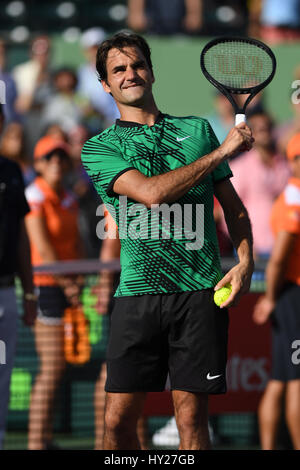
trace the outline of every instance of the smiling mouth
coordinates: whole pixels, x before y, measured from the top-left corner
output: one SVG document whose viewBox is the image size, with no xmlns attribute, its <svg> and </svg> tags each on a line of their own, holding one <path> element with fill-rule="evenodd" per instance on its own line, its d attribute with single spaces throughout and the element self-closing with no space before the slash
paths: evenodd
<svg viewBox="0 0 300 470">
<path fill-rule="evenodd" d="M 142 84 L 136 84 L 134 85 L 129 86 L 122 88 L 124 89 L 128 89 L 133 88 L 138 86 L 142 86 Z"/>
</svg>

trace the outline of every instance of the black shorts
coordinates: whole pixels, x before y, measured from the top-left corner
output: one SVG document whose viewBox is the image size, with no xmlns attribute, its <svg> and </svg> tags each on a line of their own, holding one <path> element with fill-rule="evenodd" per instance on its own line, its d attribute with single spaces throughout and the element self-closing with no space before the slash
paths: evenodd
<svg viewBox="0 0 300 470">
<path fill-rule="evenodd" d="M 118 297 L 114 298 L 111 320 L 110 336 L 107 353 L 107 379 L 105 388 L 106 392 L 152 392 L 164 390 L 167 377 L 169 372 L 171 389 L 203 393 L 217 394 L 226 392 L 226 375 L 225 371 L 227 358 L 228 316 L 227 310 L 218 308 L 213 301 L 213 289 L 207 290 L 160 295 L 149 295 Z"/>
<path fill-rule="evenodd" d="M 272 362 L 271 379 L 287 382 L 285 381 L 300 379 L 300 364 L 293 364 L 292 356 L 295 351 L 292 347 L 292 343 L 296 340 L 300 340 L 300 286 L 295 284 L 289 283 L 284 289 L 277 302 L 276 307 L 272 316 Z"/>
<path fill-rule="evenodd" d="M 61 324 L 65 309 L 70 306 L 70 305 L 62 289 L 58 286 L 38 286 L 38 318 L 42 323 L 52 325 Z"/>
</svg>

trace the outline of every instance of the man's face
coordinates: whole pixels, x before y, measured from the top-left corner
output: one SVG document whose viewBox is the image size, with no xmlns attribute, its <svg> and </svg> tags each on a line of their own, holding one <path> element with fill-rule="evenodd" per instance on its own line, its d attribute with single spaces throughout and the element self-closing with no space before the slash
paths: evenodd
<svg viewBox="0 0 300 470">
<path fill-rule="evenodd" d="M 256 115 L 248 119 L 248 123 L 252 131 L 255 141 L 255 145 L 265 147 L 269 147 L 272 143 L 273 138 L 272 137 L 272 127 L 271 122 L 268 116 L 260 115 Z"/>
<path fill-rule="evenodd" d="M 102 82 L 103 88 L 107 93 L 111 93 L 117 103 L 125 105 L 138 106 L 144 103 L 148 97 L 152 95 L 152 85 L 154 81 L 154 77 L 147 63 L 145 58 L 139 48 L 133 47 L 126 47 L 121 51 L 114 48 L 109 51 L 106 64 L 107 72 L 107 80 Z"/>
</svg>

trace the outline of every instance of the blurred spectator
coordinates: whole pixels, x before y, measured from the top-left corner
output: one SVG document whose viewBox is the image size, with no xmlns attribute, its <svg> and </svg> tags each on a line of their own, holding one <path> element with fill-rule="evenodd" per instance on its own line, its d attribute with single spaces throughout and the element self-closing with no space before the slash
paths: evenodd
<svg viewBox="0 0 300 470">
<path fill-rule="evenodd" d="M 216 91 L 214 103 L 214 112 L 208 115 L 207 117 L 220 143 L 222 143 L 226 137 L 229 131 L 235 124 L 235 116 L 233 107 L 230 102 L 225 95 L 218 91 Z M 247 108 L 247 114 L 263 110 L 262 93 L 258 93 L 250 102 Z M 249 95 L 233 95 L 233 99 L 234 99 L 238 106 L 242 108 L 245 102 Z"/>
<path fill-rule="evenodd" d="M 214 112 L 207 116 L 207 118 L 211 125 L 217 137 L 219 142 L 222 143 L 225 139 L 228 134 L 229 130 L 234 126 L 234 111 L 232 106 L 230 102 L 225 95 L 217 91 L 215 95 L 214 104 Z"/>
<path fill-rule="evenodd" d="M 294 41 L 300 39 L 300 4 L 299 0 L 285 0 L 284 5 L 281 0 L 251 0 L 249 7 L 249 36 L 259 37 L 264 41 L 271 43 L 278 43 L 284 41 Z"/>
<path fill-rule="evenodd" d="M 10 122 L 18 119 L 18 115 L 15 109 L 15 104 L 17 96 L 17 90 L 15 82 L 12 76 L 6 69 L 6 46 L 4 41 L 0 38 L 0 79 L 5 85 L 5 104 L 2 96 L 0 96 L 0 101 L 3 105 L 3 109 L 6 125 Z"/>
<path fill-rule="evenodd" d="M 26 224 L 30 239 L 33 265 L 37 266 L 59 260 L 78 259 L 82 254 L 78 226 L 78 215 L 77 204 L 72 195 L 65 191 L 63 184 L 63 178 L 70 165 L 68 150 L 64 141 L 60 141 L 50 136 L 46 136 L 39 140 L 35 148 L 34 156 L 35 168 L 39 176 L 35 180 L 26 190 L 26 196 L 32 211 L 26 216 Z M 30 450 L 53 448 L 52 439 L 52 421 L 55 392 L 65 369 L 66 363 L 64 353 L 64 330 L 63 317 L 65 308 L 71 305 L 78 305 L 80 290 L 76 277 L 46 275 L 35 273 L 34 282 L 38 289 L 38 303 L 39 311 L 34 330 L 37 351 L 40 361 L 40 369 L 32 390 L 29 417 L 29 427 L 28 446 Z"/>
<path fill-rule="evenodd" d="M 272 321 L 272 364 L 271 377 L 259 406 L 259 418 L 261 445 L 264 450 L 276 450 L 278 431 L 283 409 L 290 436 L 295 450 L 300 450 L 300 383 L 299 350 L 300 327 L 299 316 L 300 292 L 300 134 L 296 134 L 289 142 L 286 153 L 292 173 L 287 185 L 274 204 L 271 216 L 271 223 L 275 241 L 271 256 L 266 271 L 266 294 L 260 298 L 254 309 L 254 321 L 258 324 L 264 324 L 270 317 Z"/>
<path fill-rule="evenodd" d="M 215 97 L 215 111 L 209 115 L 207 117 L 220 143 L 222 143 L 226 137 L 229 131 L 235 124 L 234 110 L 229 100 L 221 92 L 217 91 Z M 221 256 L 233 256 L 233 247 L 229 237 L 226 225 L 224 222 L 224 216 L 222 208 L 217 199 L 214 197 L 214 216 Z M 249 103 L 248 112 L 262 112 L 262 105 L 261 94 L 259 94 Z M 235 95 L 234 98 L 237 104 L 242 107 L 246 98 L 242 95 Z"/>
<path fill-rule="evenodd" d="M 102 86 L 99 82 L 95 66 L 97 50 L 99 45 L 105 38 L 105 31 L 101 28 L 91 28 L 82 34 L 81 43 L 86 60 L 86 63 L 80 66 L 78 70 L 78 92 L 89 100 L 91 107 L 96 111 L 97 115 L 90 116 L 88 124 L 91 132 L 99 133 L 99 129 L 102 130 L 114 123 L 115 119 L 119 117 L 119 112 L 112 97 L 104 91 Z M 93 123 L 93 118 L 95 122 Z"/>
<path fill-rule="evenodd" d="M 72 168 L 68 172 L 65 178 L 66 187 L 72 191 L 76 196 L 79 207 L 79 227 L 81 238 L 83 242 L 87 258 L 98 258 L 101 242 L 97 236 L 95 227 L 96 227 L 98 220 L 96 213 L 97 208 L 101 201 L 93 186 L 90 179 L 84 169 L 81 160 L 81 154 L 82 146 L 89 137 L 87 129 L 83 126 L 77 126 L 70 131 L 68 139 L 72 164 Z"/>
<path fill-rule="evenodd" d="M 19 274 L 23 290 L 23 305 L 24 313 L 23 320 L 26 325 L 32 326 L 36 316 L 36 297 L 33 290 L 32 272 L 30 258 L 30 247 L 24 221 L 25 215 L 30 211 L 24 195 L 24 185 L 20 169 L 16 163 L 0 156 L 0 330 L 1 350 L 3 354 L 3 341 L 5 346 L 5 359 L 1 355 L 0 366 L 0 449 L 2 449 L 5 431 L 6 416 L 9 402 L 11 373 L 13 368 L 17 334 L 17 322 L 18 316 L 17 301 L 15 291 L 15 273 Z M 0 104 L 0 133 L 3 125 L 3 116 L 2 107 Z"/>
<path fill-rule="evenodd" d="M 248 125 L 252 130 L 255 141 L 252 150 L 243 154 L 231 162 L 230 165 L 234 176 L 232 180 L 234 186 L 248 211 L 252 225 L 254 244 L 254 251 L 257 256 L 265 257 L 269 255 L 272 247 L 273 241 L 271 230 L 269 226 L 269 217 L 274 200 L 283 189 L 289 177 L 289 170 L 286 162 L 284 158 L 276 152 L 272 135 L 273 124 L 268 114 L 263 112 L 256 112 L 248 116 Z"/>
<path fill-rule="evenodd" d="M 202 21 L 203 17 L 202 13 L 202 9 L 203 0 L 128 0 L 128 17 L 127 21 L 129 28 L 137 32 L 144 32 L 165 35 L 184 33 L 194 34 L 200 32 L 202 25 Z"/>
<path fill-rule="evenodd" d="M 263 91 L 260 91 L 252 98 L 246 109 L 246 118 L 250 115 L 254 114 L 255 113 L 263 113 L 265 109 L 264 105 L 263 96 Z M 238 94 L 233 96 L 237 104 L 242 109 L 248 97 L 248 94 Z"/>
<path fill-rule="evenodd" d="M 52 124 L 58 124 L 64 132 L 68 133 L 74 127 L 83 123 L 86 115 L 89 111 L 88 109 L 89 105 L 88 100 L 81 95 L 76 91 L 77 87 L 77 78 L 76 74 L 72 69 L 66 68 L 62 68 L 55 73 L 53 79 L 54 93 L 48 99 L 41 116 L 41 126 L 44 128 Z"/>
<path fill-rule="evenodd" d="M 63 131 L 59 124 L 54 123 L 47 126 L 43 134 L 43 135 L 52 136 L 52 137 L 65 142 L 67 143 L 68 139 L 67 133 Z"/>
<path fill-rule="evenodd" d="M 22 124 L 18 122 L 12 122 L 7 125 L 3 133 L 0 143 L 0 154 L 4 155 L 8 158 L 16 162 L 21 168 L 25 185 L 26 186 L 32 182 L 35 177 L 35 171 L 30 163 L 26 153 L 25 142 L 24 130 Z"/>
<path fill-rule="evenodd" d="M 16 108 L 18 112 L 26 117 L 23 122 L 25 128 L 26 140 L 29 154 L 32 154 L 34 145 L 40 136 L 41 113 L 45 104 L 51 93 L 50 66 L 50 41 L 47 36 L 43 35 L 37 37 L 32 41 L 30 49 L 30 60 L 24 63 L 18 65 L 11 71 L 16 82 L 18 95 L 16 103 Z"/>
<path fill-rule="evenodd" d="M 44 36 L 39 36 L 32 41 L 30 52 L 30 60 L 24 63 L 17 65 L 13 70 L 13 74 L 17 87 L 18 97 L 16 105 L 19 112 L 24 113 L 28 112 L 32 106 L 39 104 L 41 98 L 44 103 L 43 95 L 48 96 L 50 79 L 49 71 L 50 49 L 50 41 L 48 37 L 43 35 Z M 37 104 L 35 101 L 37 98 Z"/>
<path fill-rule="evenodd" d="M 294 71 L 294 78 L 296 82 L 297 88 L 293 89 L 289 101 L 291 104 L 293 115 L 292 119 L 290 119 L 276 127 L 275 132 L 275 136 L 277 143 L 278 148 L 281 153 L 285 153 L 286 148 L 289 141 L 293 135 L 300 132 L 300 93 L 299 89 L 300 81 L 300 66 L 297 66 Z"/>
</svg>

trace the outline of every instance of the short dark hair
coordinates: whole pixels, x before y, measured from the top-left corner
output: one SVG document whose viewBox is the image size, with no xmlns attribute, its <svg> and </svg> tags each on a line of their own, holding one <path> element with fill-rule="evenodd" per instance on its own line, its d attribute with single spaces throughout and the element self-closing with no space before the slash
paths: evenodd
<svg viewBox="0 0 300 470">
<path fill-rule="evenodd" d="M 108 54 L 111 49 L 115 48 L 122 52 L 124 47 L 138 47 L 143 54 L 150 69 L 153 73 L 153 68 L 151 60 L 151 51 L 149 46 L 145 39 L 141 36 L 133 33 L 123 33 L 118 33 L 106 40 L 101 43 L 98 49 L 96 57 L 96 69 L 98 73 L 99 80 L 107 81 L 107 72 L 106 63 Z"/>
<path fill-rule="evenodd" d="M 69 67 L 61 67 L 53 72 L 53 79 L 54 83 L 55 81 L 60 75 L 65 74 L 72 76 L 73 80 L 73 85 L 74 89 L 77 87 L 78 81 L 77 75 L 74 69 L 73 69 Z"/>
<path fill-rule="evenodd" d="M 246 115 L 247 120 L 250 120 L 255 117 L 260 116 L 266 117 L 269 121 L 271 127 L 275 126 L 273 120 L 271 116 L 261 105 L 256 105 L 258 106 L 254 106 L 253 109 L 250 108 Z"/>
</svg>

